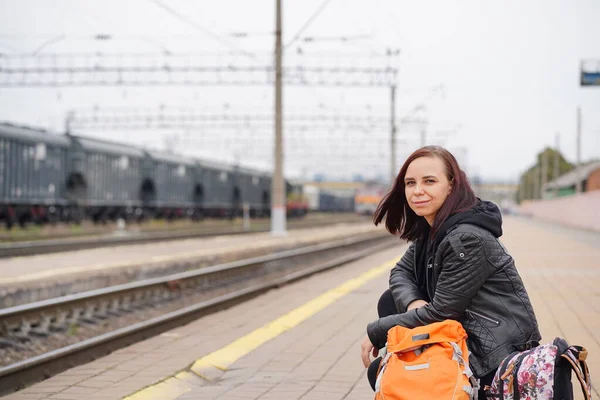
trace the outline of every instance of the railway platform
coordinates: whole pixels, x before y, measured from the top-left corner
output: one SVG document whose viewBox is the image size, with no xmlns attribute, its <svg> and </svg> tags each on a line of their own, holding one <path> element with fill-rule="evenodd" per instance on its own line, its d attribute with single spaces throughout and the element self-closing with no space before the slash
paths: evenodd
<svg viewBox="0 0 600 400">
<path fill-rule="evenodd" d="M 4 398 L 11 400 L 71 400 L 75 399 L 96 400 L 123 399 L 131 400 L 252 399 L 364 399 L 373 397 L 358 353 L 367 323 L 376 318 L 376 304 L 380 294 L 386 289 L 389 271 L 406 246 L 399 242 L 398 246 L 276 289 L 233 307 L 204 317 L 193 322 L 117 351 L 107 356 L 69 370 Z M 505 220 L 502 241 L 514 258 L 530 296 L 539 321 L 543 344 L 558 336 L 587 347 L 595 397 L 599 395 L 596 379 L 600 366 L 600 306 L 598 302 L 600 282 L 600 234 L 560 227 L 508 216 Z"/>
<path fill-rule="evenodd" d="M 289 229 L 286 236 L 276 238 L 268 233 L 251 233 L 239 235 L 226 235 L 122 246 L 115 246 L 31 256 L 26 256 L 0 259 L 0 308 L 8 307 L 145 279 L 157 277 L 202 267 L 265 255 L 275 252 L 354 236 L 379 231 L 371 222 L 348 222 L 322 226 Z"/>
</svg>

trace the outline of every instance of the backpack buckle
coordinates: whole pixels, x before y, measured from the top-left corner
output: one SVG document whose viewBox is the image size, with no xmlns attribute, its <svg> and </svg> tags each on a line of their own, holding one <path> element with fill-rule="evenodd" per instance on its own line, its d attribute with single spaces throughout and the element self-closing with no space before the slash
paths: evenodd
<svg viewBox="0 0 600 400">
<path fill-rule="evenodd" d="M 534 348 L 539 346 L 539 342 L 537 341 L 529 341 L 525 343 L 523 350 L 524 351 L 530 350 Z"/>
</svg>

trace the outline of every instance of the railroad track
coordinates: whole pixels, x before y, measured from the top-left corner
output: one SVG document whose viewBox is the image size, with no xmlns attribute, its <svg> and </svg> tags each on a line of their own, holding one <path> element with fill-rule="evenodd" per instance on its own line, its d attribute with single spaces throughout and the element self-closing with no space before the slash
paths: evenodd
<svg viewBox="0 0 600 400">
<path fill-rule="evenodd" d="M 130 283 L 0 310 L 0 346 L 19 355 L 32 343 L 49 340 L 57 335 L 66 337 L 65 333 L 77 326 L 93 326 L 94 334 L 75 343 L 53 349 L 10 364 L 0 367 L 0 395 L 13 392 L 75 366 L 95 359 L 118 349 L 194 320 L 201 316 L 243 301 L 267 290 L 349 262 L 397 244 L 389 234 L 379 233 L 359 236 L 229 263 L 163 277 Z M 123 317 L 129 323 L 122 326 L 115 322 L 112 330 L 110 321 L 123 321 Z M 133 322 L 131 317 L 145 314 L 148 318 Z M 106 326 L 108 330 L 104 331 L 99 326 Z"/>
<path fill-rule="evenodd" d="M 36 255 L 104 247 L 140 244 L 146 243 L 215 236 L 222 235 L 238 235 L 251 233 L 268 232 L 270 228 L 269 222 L 254 222 L 250 230 L 245 230 L 242 226 L 232 227 L 214 227 L 206 229 L 193 229 L 177 231 L 144 233 L 129 233 L 122 235 L 113 235 L 67 239 L 45 240 L 39 240 L 23 242 L 0 243 L 0 258 Z M 345 220 L 332 218 L 321 221 L 309 220 L 291 221 L 287 224 L 289 229 L 312 227 L 319 227 L 348 222 L 358 222 L 362 220 L 354 218 Z"/>
</svg>

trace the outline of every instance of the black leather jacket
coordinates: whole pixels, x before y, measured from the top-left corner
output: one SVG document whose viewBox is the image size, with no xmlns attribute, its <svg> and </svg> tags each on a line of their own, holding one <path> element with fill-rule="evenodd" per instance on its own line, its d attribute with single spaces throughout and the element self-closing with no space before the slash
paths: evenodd
<svg viewBox="0 0 600 400">
<path fill-rule="evenodd" d="M 470 352 L 470 365 L 477 377 L 481 377 L 495 370 L 503 358 L 512 352 L 530 347 L 541 339 L 536 318 L 527 293 L 512 259 L 495 235 L 479 226 L 471 224 L 458 224 L 447 229 L 429 265 L 421 266 L 428 269 L 425 274 L 418 274 L 415 253 L 415 243 L 411 244 L 404 256 L 391 271 L 390 286 L 397 308 L 402 313 L 378 319 L 367 326 L 367 333 L 372 343 L 379 348 L 385 345 L 388 330 L 396 324 L 410 328 L 448 319 L 459 320 L 468 334 L 467 342 Z M 432 299 L 428 305 L 406 312 L 407 306 L 416 299 Z M 419 282 L 419 276 L 425 276 L 425 282 Z"/>
</svg>

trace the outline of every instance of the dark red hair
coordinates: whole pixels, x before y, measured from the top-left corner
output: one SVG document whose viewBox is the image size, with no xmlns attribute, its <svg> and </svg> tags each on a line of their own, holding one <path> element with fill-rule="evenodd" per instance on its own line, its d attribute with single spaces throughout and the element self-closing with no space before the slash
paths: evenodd
<svg viewBox="0 0 600 400">
<path fill-rule="evenodd" d="M 373 216 L 373 220 L 376 226 L 385 218 L 385 226 L 390 233 L 397 234 L 403 239 L 411 241 L 421 238 L 429 231 L 429 225 L 424 217 L 417 216 L 410 207 L 406 198 L 404 181 L 408 166 L 416 159 L 422 157 L 436 157 L 443 161 L 447 178 L 452 184 L 452 190 L 437 213 L 430 231 L 431 237 L 435 235 L 447 218 L 457 213 L 473 208 L 478 202 L 465 174 L 460 168 L 456 159 L 448 150 L 438 146 L 425 146 L 412 153 L 404 163 L 391 189 L 383 198 L 379 204 Z"/>
</svg>

